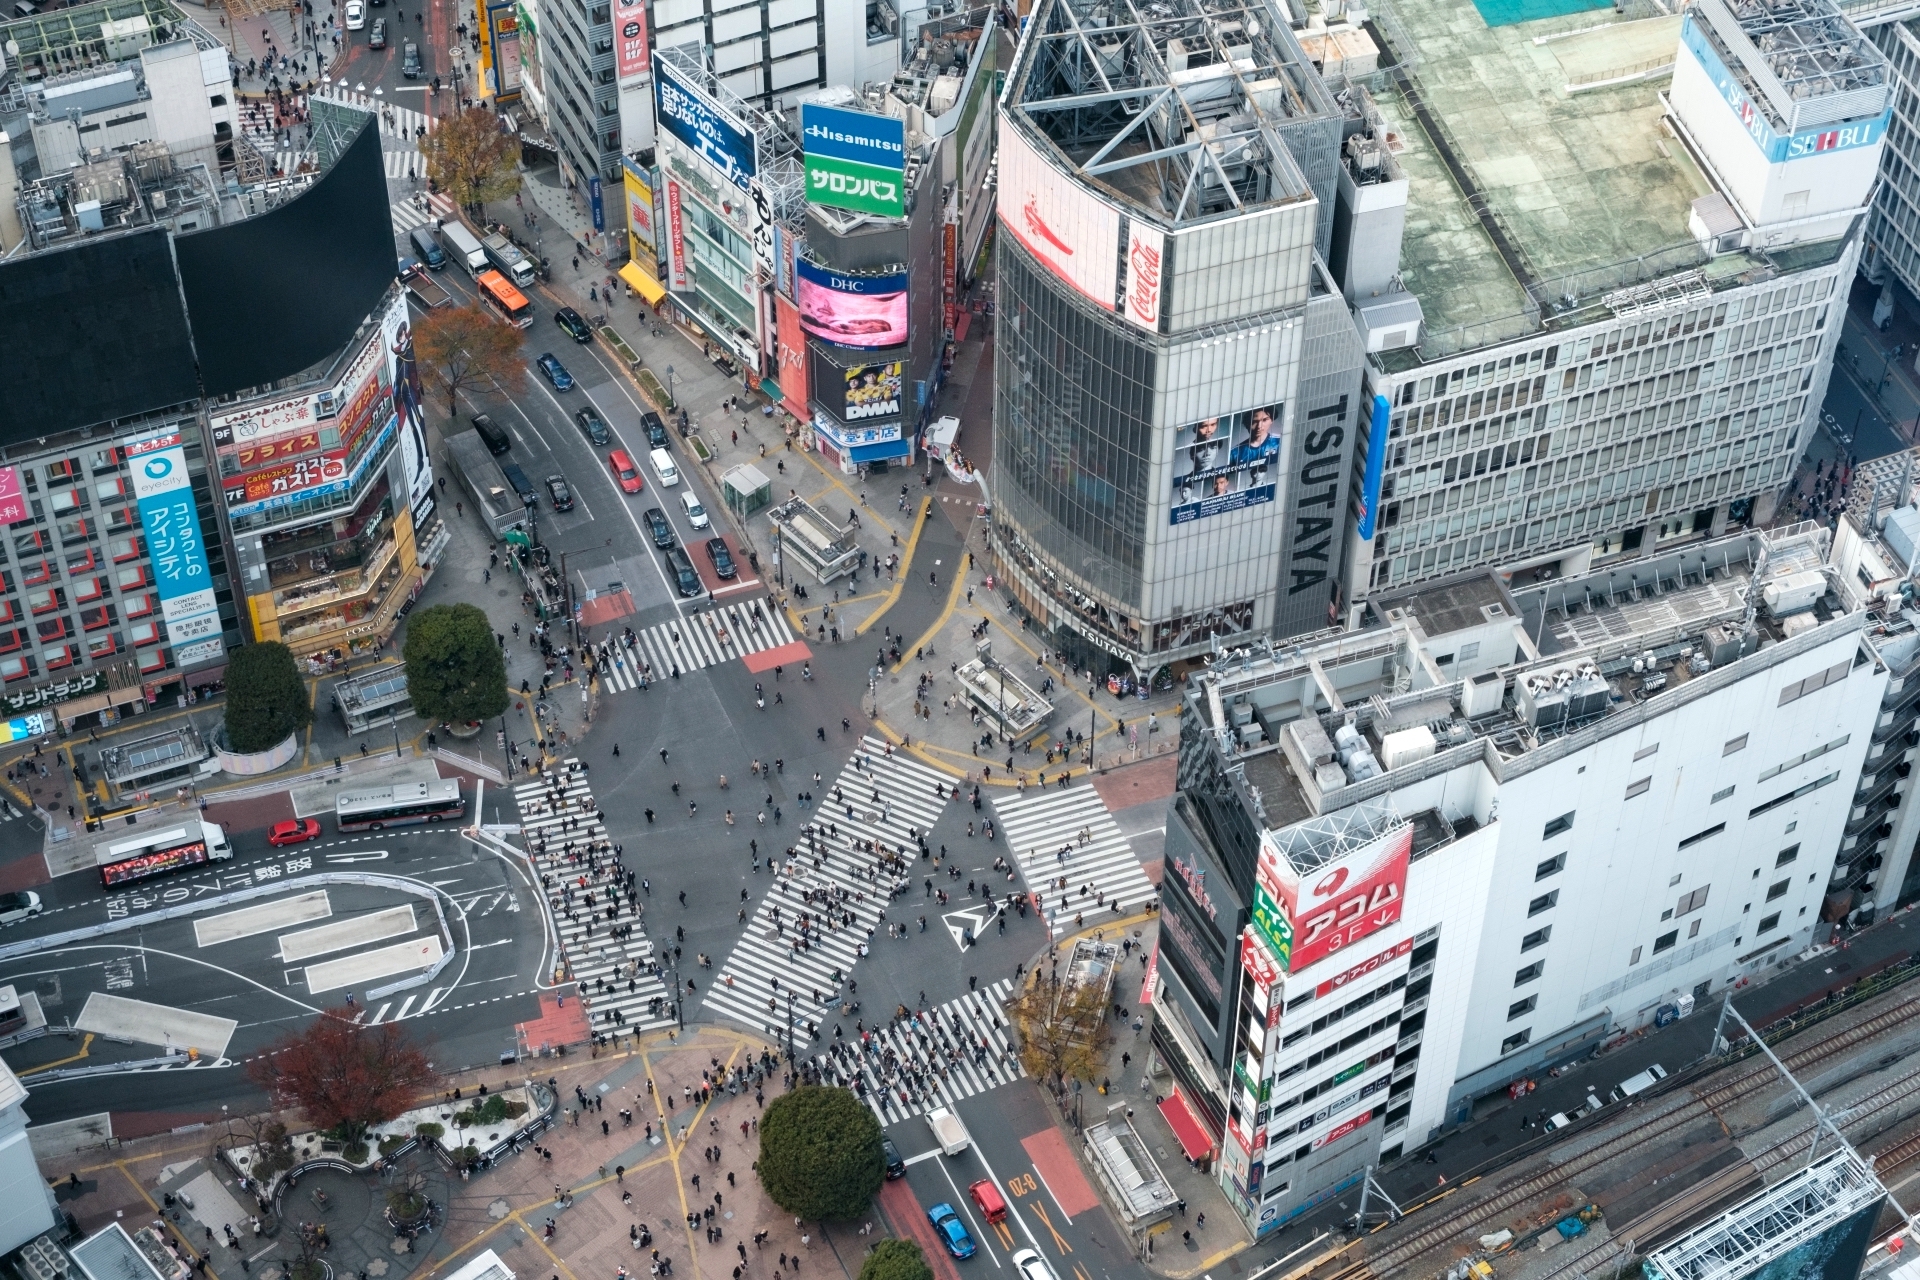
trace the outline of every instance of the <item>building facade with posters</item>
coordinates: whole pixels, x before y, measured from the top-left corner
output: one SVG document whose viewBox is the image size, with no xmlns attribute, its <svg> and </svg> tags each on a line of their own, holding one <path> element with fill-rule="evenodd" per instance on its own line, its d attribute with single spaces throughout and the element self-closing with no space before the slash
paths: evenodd
<svg viewBox="0 0 1920 1280">
<path fill-rule="evenodd" d="M 426 441 L 419 372 L 414 361 L 408 305 L 404 294 L 387 298 L 331 366 L 301 389 L 222 407 L 208 419 L 226 522 L 230 530 L 253 639 L 284 642 L 298 655 L 338 659 L 382 644 L 435 565 L 449 537 L 439 513 Z"/>
<path fill-rule="evenodd" d="M 1901 821 L 1895 781 L 1908 759 L 1920 631 L 1887 602 L 1907 568 L 1894 542 L 1845 518 L 1839 533 L 1810 524 L 1733 535 L 1581 576 L 1518 587 L 1485 570 L 1366 601 L 1360 629 L 1288 646 L 1254 646 L 1192 677 L 1183 700 L 1177 798 L 1169 813 L 1163 939 L 1153 978 L 1155 1062 L 1217 1150 L 1216 1174 L 1251 1229 L 1264 1235 L 1353 1184 L 1367 1164 L 1424 1146 L 1470 1114 L 1474 1102 L 1588 1053 L 1605 1038 L 1678 1015 L 1897 900 L 1912 857 L 1889 838 Z"/>
</svg>

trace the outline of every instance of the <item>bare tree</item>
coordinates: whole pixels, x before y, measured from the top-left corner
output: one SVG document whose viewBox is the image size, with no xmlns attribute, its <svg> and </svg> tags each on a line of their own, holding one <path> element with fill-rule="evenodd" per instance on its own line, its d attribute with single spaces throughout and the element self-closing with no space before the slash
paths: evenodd
<svg viewBox="0 0 1920 1280">
<path fill-rule="evenodd" d="M 499 116 L 486 108 L 475 107 L 444 119 L 417 143 L 430 179 L 471 214 L 476 214 L 484 203 L 513 195 L 522 186 L 518 165 L 519 139 L 501 128 Z"/>
<path fill-rule="evenodd" d="M 419 368 L 435 388 L 447 394 L 449 419 L 457 415 L 457 398 L 462 392 L 469 395 L 482 386 L 493 385 L 506 395 L 524 389 L 525 367 L 520 355 L 520 331 L 496 318 L 477 303 L 460 306 L 435 308 L 416 322 L 413 337 Z"/>
</svg>

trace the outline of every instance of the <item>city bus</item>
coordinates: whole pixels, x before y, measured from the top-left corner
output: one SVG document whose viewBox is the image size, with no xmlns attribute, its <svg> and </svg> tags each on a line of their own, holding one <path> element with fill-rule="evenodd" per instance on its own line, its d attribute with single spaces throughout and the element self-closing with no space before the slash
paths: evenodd
<svg viewBox="0 0 1920 1280">
<path fill-rule="evenodd" d="M 388 826 L 438 822 L 464 817 L 464 803 L 458 779 L 440 779 L 432 782 L 399 784 L 342 791 L 336 796 L 336 815 L 340 831 L 378 830 Z"/>
<path fill-rule="evenodd" d="M 532 324 L 533 310 L 529 300 L 497 271 L 483 271 L 476 277 L 480 299 L 485 306 L 503 320 L 516 327 L 527 328 Z"/>
<path fill-rule="evenodd" d="M 108 889 L 212 862 L 226 861 L 232 857 L 232 849 L 220 825 L 188 819 L 184 824 L 127 839 L 105 843 L 98 847 L 96 856 L 103 887 Z"/>
</svg>

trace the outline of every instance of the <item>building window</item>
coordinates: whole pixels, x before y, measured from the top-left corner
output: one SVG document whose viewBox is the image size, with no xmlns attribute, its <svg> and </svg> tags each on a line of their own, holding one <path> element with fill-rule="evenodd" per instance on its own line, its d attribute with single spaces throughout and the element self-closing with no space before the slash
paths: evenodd
<svg viewBox="0 0 1920 1280">
<path fill-rule="evenodd" d="M 1634 781 L 1626 788 L 1624 799 L 1632 799 L 1649 791 L 1651 784 L 1651 779 L 1650 775 Z"/>
<path fill-rule="evenodd" d="M 1553 908 L 1557 904 L 1558 890 L 1535 897 L 1529 904 L 1528 913 L 1529 917 L 1535 916 Z"/>
<path fill-rule="evenodd" d="M 1503 1056 L 1523 1046 L 1529 1042 L 1531 1035 L 1531 1029 L 1527 1028 L 1505 1038 L 1502 1043 L 1501 1050 Z"/>
<path fill-rule="evenodd" d="M 1664 951 L 1673 947 L 1677 943 L 1678 931 L 1674 930 L 1657 937 L 1653 946 L 1653 953 L 1657 955 Z"/>
<path fill-rule="evenodd" d="M 1638 964 L 1641 960 L 1643 949 L 1641 946 L 1635 946 L 1632 951 L 1630 959 L 1630 966 Z"/>
<path fill-rule="evenodd" d="M 1543 832 L 1543 839 L 1550 839 L 1571 829 L 1574 823 L 1575 812 L 1571 811 L 1546 823 Z"/>
<path fill-rule="evenodd" d="M 30 675 L 29 660 L 23 656 L 0 658 L 0 680 L 10 682 Z"/>
<path fill-rule="evenodd" d="M 1659 749 L 1659 744 L 1655 743 L 1641 748 L 1634 753 L 1633 760 L 1637 762 L 1652 755 L 1657 753 Z"/>
<path fill-rule="evenodd" d="M 1510 1004 L 1507 1016 L 1508 1021 L 1515 1020 L 1529 1013 L 1536 1007 L 1538 999 L 1537 995 L 1532 995 Z"/>
<path fill-rule="evenodd" d="M 1549 941 L 1552 925 L 1548 925 L 1524 936 L 1520 950 L 1524 952 L 1544 945 Z"/>
<path fill-rule="evenodd" d="M 1745 749 L 1748 743 L 1748 735 L 1744 734 L 1729 740 L 1723 745 L 1723 756 L 1730 755 Z"/>
<path fill-rule="evenodd" d="M 1762 918 L 1756 932 L 1763 934 L 1778 927 L 1780 916 L 1777 912 Z"/>
<path fill-rule="evenodd" d="M 1733 786 L 1728 786 L 1712 795 L 1710 803 L 1718 803 L 1732 796 L 1735 792 L 1736 788 Z"/>
<path fill-rule="evenodd" d="M 1707 901 L 1710 885 L 1700 887 L 1680 897 L 1674 911 L 1674 915 L 1683 916 L 1703 908 Z"/>
<path fill-rule="evenodd" d="M 1766 895 L 1766 901 L 1773 901 L 1785 895 L 1789 890 L 1791 882 L 1790 878 L 1776 882 L 1770 886 Z"/>
<path fill-rule="evenodd" d="M 1759 805 L 1749 811 L 1749 818 L 1756 817 L 1772 809 L 1786 804 L 1806 794 L 1824 787 L 1838 780 L 1840 774 L 1836 771 Z"/>
<path fill-rule="evenodd" d="M 1536 882 L 1556 874 L 1563 870 L 1566 862 L 1566 854 L 1562 853 L 1552 858 L 1540 862 L 1536 868 Z"/>
<path fill-rule="evenodd" d="M 1776 858 L 1776 868 L 1790 864 L 1796 860 L 1800 845 L 1796 844 L 1780 851 Z"/>
<path fill-rule="evenodd" d="M 1719 834 L 1725 830 L 1726 824 L 1723 822 L 1683 839 L 1677 848 L 1683 850 Z"/>
<path fill-rule="evenodd" d="M 1544 959 L 1535 962 L 1516 971 L 1514 983 L 1515 988 L 1542 977 L 1544 970 Z"/>
</svg>

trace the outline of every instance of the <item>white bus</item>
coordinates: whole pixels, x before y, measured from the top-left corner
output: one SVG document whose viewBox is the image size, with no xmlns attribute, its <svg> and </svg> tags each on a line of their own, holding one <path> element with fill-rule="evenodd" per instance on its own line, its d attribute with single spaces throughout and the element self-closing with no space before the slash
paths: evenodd
<svg viewBox="0 0 1920 1280">
<path fill-rule="evenodd" d="M 336 798 L 336 816 L 340 831 L 380 830 L 384 827 L 458 819 L 464 816 L 464 803 L 458 779 L 441 779 L 430 782 L 400 784 L 341 791 Z"/>
</svg>

